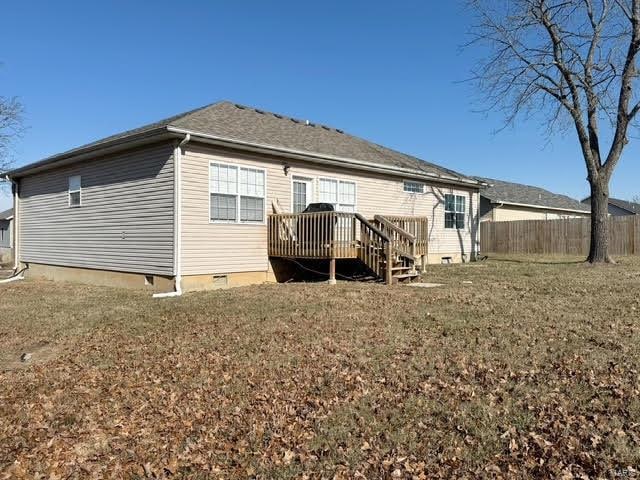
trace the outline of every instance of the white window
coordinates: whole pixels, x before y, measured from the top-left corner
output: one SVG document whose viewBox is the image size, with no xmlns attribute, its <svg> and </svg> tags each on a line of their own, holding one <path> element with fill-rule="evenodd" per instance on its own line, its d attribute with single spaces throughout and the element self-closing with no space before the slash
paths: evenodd
<svg viewBox="0 0 640 480">
<path fill-rule="evenodd" d="M 445 194 L 445 228 L 465 229 L 465 224 L 466 200 L 464 196 L 449 194 Z"/>
<path fill-rule="evenodd" d="M 81 176 L 72 176 L 68 178 L 68 203 L 69 207 L 81 207 L 81 189 L 82 191 L 81 182 Z"/>
<path fill-rule="evenodd" d="M 305 210 L 308 205 L 313 202 L 313 180 L 309 178 L 298 177 L 294 177 L 292 181 L 292 195 L 293 213 L 300 213 Z"/>
<path fill-rule="evenodd" d="M 426 185 L 425 184 L 420 182 L 414 181 L 405 180 L 404 183 L 403 187 L 405 192 L 412 193 L 425 193 L 426 189 Z"/>
<path fill-rule="evenodd" d="M 210 168 L 210 220 L 216 222 L 262 223 L 265 218 L 265 170 L 217 163 L 211 163 Z"/>
<path fill-rule="evenodd" d="M 356 212 L 356 186 L 355 182 L 341 180 L 320 178 L 319 181 L 319 200 L 320 202 L 333 204 L 337 211 L 352 212 Z"/>
</svg>

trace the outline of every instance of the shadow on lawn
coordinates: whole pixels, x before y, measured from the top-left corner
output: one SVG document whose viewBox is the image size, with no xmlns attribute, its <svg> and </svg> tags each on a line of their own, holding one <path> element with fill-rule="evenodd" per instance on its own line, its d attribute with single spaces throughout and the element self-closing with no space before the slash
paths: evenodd
<svg viewBox="0 0 640 480">
<path fill-rule="evenodd" d="M 495 262 L 515 263 L 522 264 L 530 264 L 532 263 L 544 265 L 572 265 L 585 264 L 587 259 L 581 260 L 561 260 L 537 259 L 530 257 L 525 258 L 521 259 L 513 258 L 506 258 L 494 257 L 488 256 L 488 260 Z"/>
</svg>

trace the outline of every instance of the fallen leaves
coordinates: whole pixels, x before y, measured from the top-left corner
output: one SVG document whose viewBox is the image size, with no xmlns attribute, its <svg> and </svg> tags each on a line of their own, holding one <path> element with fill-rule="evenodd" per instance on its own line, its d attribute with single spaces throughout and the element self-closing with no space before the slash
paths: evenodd
<svg viewBox="0 0 640 480">
<path fill-rule="evenodd" d="M 0 478 L 267 478 L 593 478 L 640 465 L 640 358 L 637 341 L 640 325 L 625 304 L 637 302 L 632 291 L 640 289 L 640 276 L 618 276 L 618 267 L 601 272 L 576 267 L 499 265 L 489 262 L 484 269 L 457 267 L 433 270 L 453 287 L 425 290 L 357 284 L 264 286 L 190 295 L 161 304 L 135 292 L 28 282 L 12 288 L 12 303 L 0 296 L 0 352 L 14 351 L 16 360 L 29 342 L 48 341 L 57 350 L 54 357 L 0 373 Z M 619 296 L 600 295 L 602 274 Z M 457 279 L 470 277 L 476 288 L 467 290 Z"/>
</svg>

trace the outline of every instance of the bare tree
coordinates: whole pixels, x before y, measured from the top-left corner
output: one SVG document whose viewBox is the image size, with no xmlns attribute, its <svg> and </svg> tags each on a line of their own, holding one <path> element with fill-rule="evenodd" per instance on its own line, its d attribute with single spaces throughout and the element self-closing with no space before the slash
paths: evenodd
<svg viewBox="0 0 640 480">
<path fill-rule="evenodd" d="M 636 195 L 634 195 L 631 200 L 634 203 L 640 204 L 640 194 Z"/>
<path fill-rule="evenodd" d="M 629 138 L 629 132 L 640 109 L 637 87 L 638 73 L 636 62 L 640 48 L 640 0 L 470 0 L 470 5 L 477 16 L 477 23 L 473 28 L 471 45 L 479 44 L 487 53 L 474 72 L 474 79 L 486 96 L 489 110 L 496 109 L 503 111 L 508 125 L 521 116 L 529 117 L 541 115 L 550 132 L 569 127 L 575 130 L 586 166 L 591 192 L 591 243 L 588 261 L 594 263 L 611 261 L 608 251 L 608 201 L 610 180 Z"/>
<path fill-rule="evenodd" d="M 12 164 L 12 160 L 10 152 L 13 141 L 22 133 L 23 125 L 23 107 L 16 97 L 6 97 L 0 96 L 0 174 L 8 170 Z"/>
</svg>

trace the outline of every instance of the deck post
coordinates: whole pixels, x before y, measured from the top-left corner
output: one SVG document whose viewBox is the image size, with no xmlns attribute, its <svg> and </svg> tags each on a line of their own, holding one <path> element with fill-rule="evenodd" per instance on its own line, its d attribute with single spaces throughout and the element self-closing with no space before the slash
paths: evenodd
<svg viewBox="0 0 640 480">
<path fill-rule="evenodd" d="M 387 241 L 385 245 L 386 266 L 385 271 L 385 279 L 387 285 L 393 285 L 393 274 L 392 267 L 393 269 L 392 247 L 391 242 Z"/>
<path fill-rule="evenodd" d="M 410 273 L 417 273 L 416 264 L 417 257 L 416 256 L 416 250 L 415 239 L 414 239 L 411 244 L 411 256 L 412 260 Z"/>
<path fill-rule="evenodd" d="M 336 258 L 334 257 L 330 259 L 329 279 L 328 282 L 331 286 L 336 284 Z"/>
</svg>

